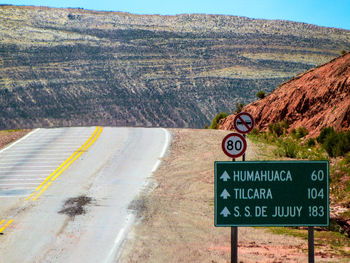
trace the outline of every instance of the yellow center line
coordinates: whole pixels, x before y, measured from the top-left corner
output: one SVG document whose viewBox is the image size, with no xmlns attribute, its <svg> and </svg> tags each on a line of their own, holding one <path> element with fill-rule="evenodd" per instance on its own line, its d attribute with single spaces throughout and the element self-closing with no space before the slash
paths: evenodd
<svg viewBox="0 0 350 263">
<path fill-rule="evenodd" d="M 68 162 L 86 145 L 95 135 L 99 128 L 100 127 L 96 127 L 95 131 L 94 132 L 88 140 L 76 151 L 65 161 L 54 171 L 38 186 L 35 190 L 26 200 L 28 200 L 38 191 L 39 191 L 42 186 L 54 175 Z"/>
<path fill-rule="evenodd" d="M 36 200 L 49 186 L 58 176 L 72 164 L 75 160 L 93 144 L 101 134 L 103 128 L 101 127 L 96 127 L 96 129 L 90 138 L 75 152 L 64 162 L 51 174 L 42 182 L 40 186 L 36 188 L 36 190 L 25 200 L 27 200 L 31 199 L 35 194 L 36 196 L 31 200 Z M 48 181 L 51 179 L 49 183 Z M 97 134 L 95 133 L 98 132 Z"/>
<path fill-rule="evenodd" d="M 9 220 L 1 229 L 0 227 L 0 233 L 2 233 L 13 221 L 13 219 Z"/>
<path fill-rule="evenodd" d="M 48 182 L 41 190 L 33 199 L 34 202 L 46 189 L 50 186 L 52 182 Z"/>
<path fill-rule="evenodd" d="M 2 220 L 1 222 L 0 220 L 0 228 L 1 226 L 5 221 L 6 220 Z"/>
<path fill-rule="evenodd" d="M 67 168 L 84 152 L 96 141 L 102 131 L 102 126 L 96 137 L 81 151 L 78 155 L 74 157 L 74 159 L 69 162 L 64 168 L 51 179 L 51 181 L 53 181 Z"/>
</svg>

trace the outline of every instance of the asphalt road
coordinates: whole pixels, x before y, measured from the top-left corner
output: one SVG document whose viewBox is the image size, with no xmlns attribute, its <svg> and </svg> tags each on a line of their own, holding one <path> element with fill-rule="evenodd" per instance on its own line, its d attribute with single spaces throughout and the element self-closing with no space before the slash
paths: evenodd
<svg viewBox="0 0 350 263">
<path fill-rule="evenodd" d="M 34 131 L 5 150 L 0 151 L 0 263 L 38 262 L 103 263 L 116 262 L 124 239 L 134 220 L 134 215 L 128 208 L 130 204 L 151 179 L 152 172 L 158 167 L 161 158 L 166 152 L 170 139 L 169 133 L 165 129 L 85 127 L 87 128 L 76 128 L 40 129 Z M 84 207 L 85 213 L 72 201 L 70 207 L 66 200 L 90 200 Z M 75 216 L 68 215 L 72 211 Z"/>
</svg>

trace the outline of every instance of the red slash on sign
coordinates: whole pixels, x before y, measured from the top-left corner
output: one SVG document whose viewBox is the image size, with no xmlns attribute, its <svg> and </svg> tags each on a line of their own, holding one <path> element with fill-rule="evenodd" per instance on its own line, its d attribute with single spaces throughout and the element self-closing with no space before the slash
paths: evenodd
<svg viewBox="0 0 350 263">
<path fill-rule="evenodd" d="M 234 120 L 234 128 L 239 132 L 245 134 L 245 133 L 249 133 L 253 128 L 255 124 L 254 119 L 252 115 L 246 112 L 242 112 L 237 115 L 236 116 Z"/>
</svg>

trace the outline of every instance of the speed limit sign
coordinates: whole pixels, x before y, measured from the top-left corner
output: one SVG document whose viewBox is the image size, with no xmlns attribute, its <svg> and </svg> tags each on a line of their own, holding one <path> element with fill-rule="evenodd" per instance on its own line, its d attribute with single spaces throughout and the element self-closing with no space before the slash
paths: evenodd
<svg viewBox="0 0 350 263">
<path fill-rule="evenodd" d="M 247 144 L 246 140 L 241 134 L 235 133 L 230 133 L 223 139 L 222 144 L 222 148 L 225 154 L 230 157 L 232 158 L 236 158 L 242 156 L 245 152 L 247 148 Z"/>
</svg>

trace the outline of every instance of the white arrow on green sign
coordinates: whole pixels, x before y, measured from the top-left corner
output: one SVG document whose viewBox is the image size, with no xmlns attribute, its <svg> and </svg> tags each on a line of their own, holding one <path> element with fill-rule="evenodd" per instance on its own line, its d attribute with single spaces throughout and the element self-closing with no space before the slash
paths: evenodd
<svg viewBox="0 0 350 263">
<path fill-rule="evenodd" d="M 228 217 L 228 215 L 231 215 L 230 211 L 226 208 L 228 207 L 225 207 L 220 214 L 224 216 L 222 217 Z"/>
<path fill-rule="evenodd" d="M 229 180 L 230 178 L 230 177 L 226 171 L 221 175 L 220 179 L 221 179 L 225 182 Z"/>
<path fill-rule="evenodd" d="M 220 196 L 221 197 L 224 199 L 227 199 L 229 196 L 230 198 L 230 196 L 229 192 L 225 189 L 224 189 Z"/>
</svg>

